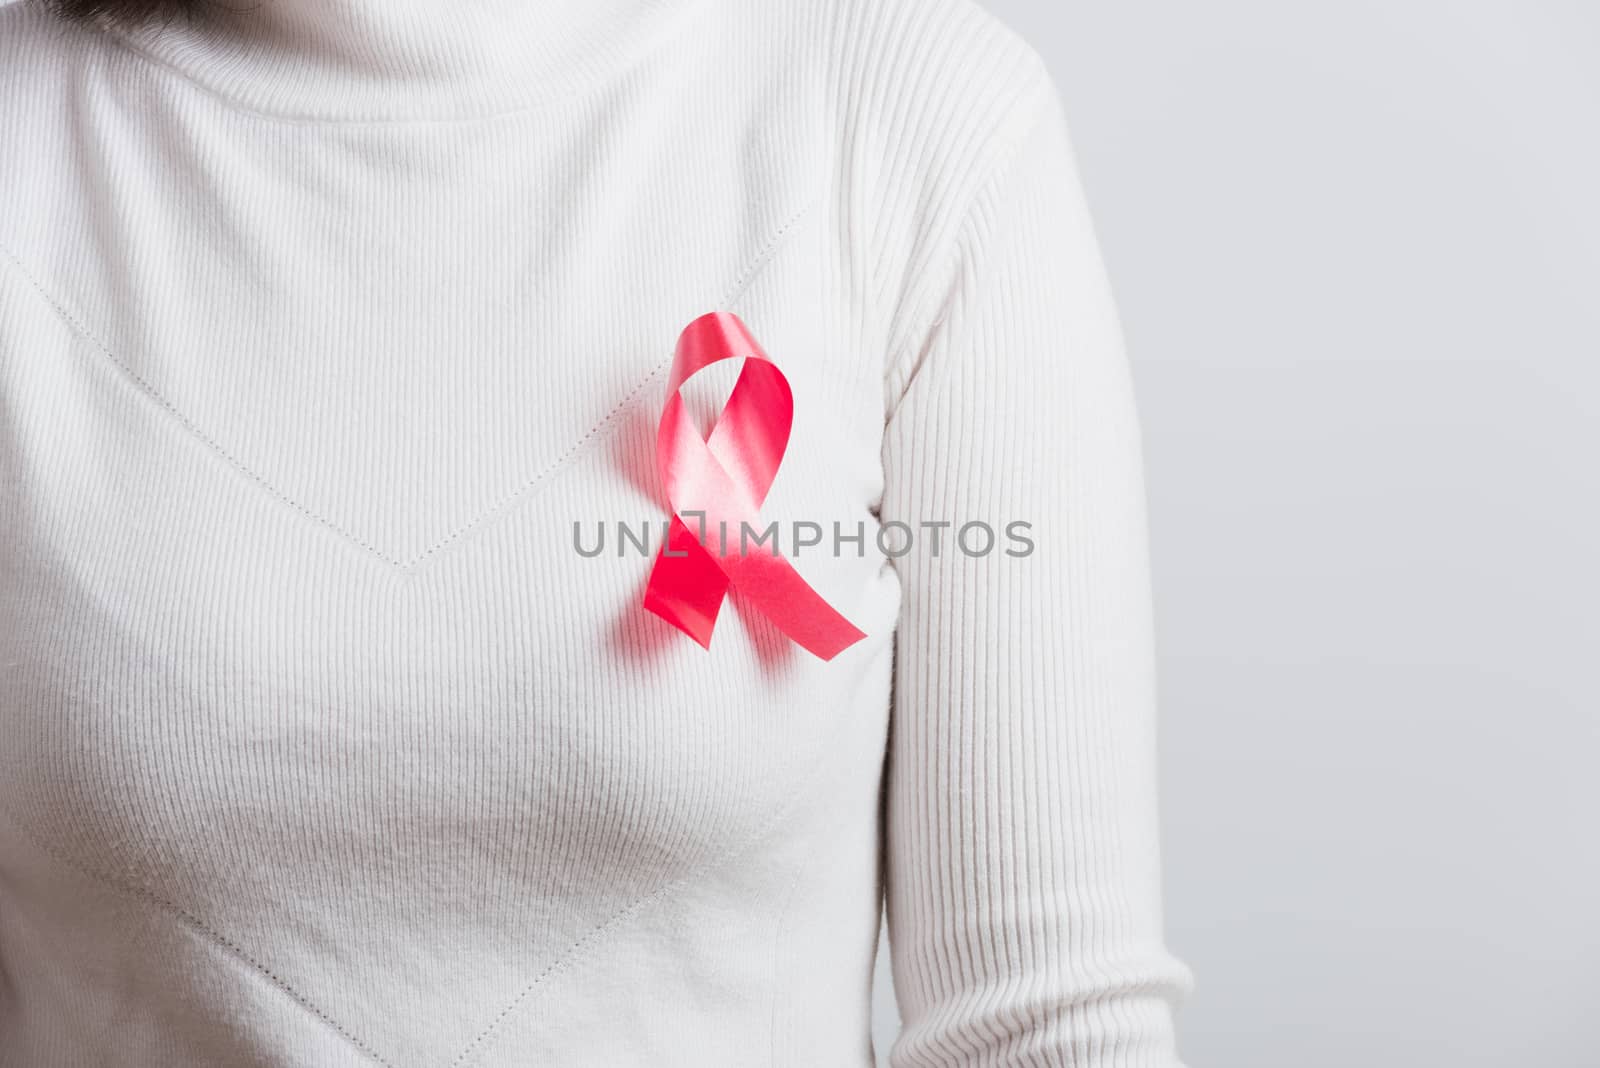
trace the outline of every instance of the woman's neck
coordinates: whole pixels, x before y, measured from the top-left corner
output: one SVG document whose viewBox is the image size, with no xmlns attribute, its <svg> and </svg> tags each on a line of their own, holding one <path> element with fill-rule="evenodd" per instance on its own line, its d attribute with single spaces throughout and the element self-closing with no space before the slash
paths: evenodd
<svg viewBox="0 0 1600 1068">
<path fill-rule="evenodd" d="M 576 93 L 667 39 L 704 0 L 253 0 L 216 0 L 198 17 L 107 29 L 136 50 L 244 107 L 277 115 L 309 119 L 386 121 L 464 118 L 517 110 Z"/>
</svg>

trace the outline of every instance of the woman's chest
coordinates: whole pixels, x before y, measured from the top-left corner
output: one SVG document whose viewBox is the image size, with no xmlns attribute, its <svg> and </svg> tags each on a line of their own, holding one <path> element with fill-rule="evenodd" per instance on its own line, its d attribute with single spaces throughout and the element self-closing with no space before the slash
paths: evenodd
<svg viewBox="0 0 1600 1068">
<path fill-rule="evenodd" d="M 535 898 L 604 916 L 751 834 L 800 791 L 839 745 L 879 745 L 898 588 L 874 541 L 879 398 L 841 301 L 829 298 L 825 228 L 801 206 L 789 221 L 675 272 L 648 257 L 582 287 L 580 264 L 547 264 L 564 282 L 511 308 L 513 293 L 454 286 L 423 308 L 426 287 L 403 271 L 382 315 L 338 316 L 337 304 L 379 291 L 380 272 L 327 293 L 324 308 L 301 286 L 235 310 L 209 293 L 165 302 L 138 288 L 115 346 L 7 274 L 0 323 L 0 456 L 6 489 L 0 544 L 0 807 L 65 861 L 206 917 L 272 909 L 274 902 L 361 900 L 405 913 L 471 906 L 488 929 Z M 800 526 L 820 528 L 825 539 L 796 566 L 868 638 L 828 664 L 797 648 L 732 588 L 707 651 L 643 610 L 643 594 L 670 510 L 658 477 L 655 432 L 672 345 L 688 318 L 715 307 L 736 308 L 794 387 L 795 426 L 761 519 L 780 523 L 785 547 Z M 629 289 L 627 278 L 671 277 L 653 296 Z M 703 422 L 718 417 L 711 390 L 694 399 Z"/>
</svg>

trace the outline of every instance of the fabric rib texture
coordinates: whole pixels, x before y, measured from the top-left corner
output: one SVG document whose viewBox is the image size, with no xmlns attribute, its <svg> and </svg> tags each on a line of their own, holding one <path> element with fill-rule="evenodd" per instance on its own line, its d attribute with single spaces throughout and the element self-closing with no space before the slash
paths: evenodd
<svg viewBox="0 0 1600 1068">
<path fill-rule="evenodd" d="M 1172 1018 L 1193 980 L 1163 941 L 1156 801 L 1154 660 L 1139 429 L 1120 330 L 1074 162 L 1061 97 L 1037 51 L 971 0 L 608 0 L 446 4 L 420 0 L 281 0 L 139 27 L 62 24 L 32 2 L 0 8 L 0 505 L 0 1066 L 624 1066 L 868 1068 L 872 963 L 885 916 L 903 1032 L 881 1056 L 892 1068 L 1180 1068 Z M 651 562 L 617 528 L 658 545 L 666 516 L 653 440 L 671 350 L 682 326 L 709 310 L 735 311 L 791 382 L 797 410 L 789 448 L 761 513 L 804 578 L 869 636 L 828 663 L 799 650 L 733 590 L 707 651 L 642 609 Z M 685 390 L 709 427 L 737 369 L 715 367 Z"/>
</svg>

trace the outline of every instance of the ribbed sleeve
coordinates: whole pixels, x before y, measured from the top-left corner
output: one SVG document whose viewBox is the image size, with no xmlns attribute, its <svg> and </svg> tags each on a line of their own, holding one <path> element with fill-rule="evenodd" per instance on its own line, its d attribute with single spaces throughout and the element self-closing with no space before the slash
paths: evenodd
<svg viewBox="0 0 1600 1068">
<path fill-rule="evenodd" d="M 1163 945 L 1158 855 L 1153 644 L 1140 435 L 1120 329 L 1077 174 L 1060 93 L 1043 73 L 1014 136 L 992 158 L 992 171 L 953 229 L 944 299 L 934 320 L 893 362 L 902 382 L 884 434 L 885 491 L 880 519 L 913 529 L 912 550 L 895 561 L 903 587 L 885 793 L 886 915 L 903 1031 L 889 1054 L 892 1068 L 997 1065 L 1174 1068 L 1173 1008 L 1191 986 L 1190 972 Z"/>
</svg>

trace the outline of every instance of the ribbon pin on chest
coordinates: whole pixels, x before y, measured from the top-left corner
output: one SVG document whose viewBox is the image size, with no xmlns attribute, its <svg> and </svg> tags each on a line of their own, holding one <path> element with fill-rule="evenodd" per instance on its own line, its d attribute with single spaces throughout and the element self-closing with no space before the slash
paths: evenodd
<svg viewBox="0 0 1600 1068">
<path fill-rule="evenodd" d="M 667 538 L 655 560 L 644 595 L 644 607 L 708 648 L 720 605 L 733 585 L 787 636 L 825 661 L 866 636 L 827 603 L 771 545 L 734 534 L 735 546 L 708 547 L 695 535 L 686 515 L 701 532 L 759 530 L 758 515 L 787 448 L 794 415 L 793 395 L 787 380 L 734 313 L 714 310 L 691 321 L 678 338 L 657 435 L 657 463 L 673 513 Z M 735 385 L 709 434 L 703 439 L 686 410 L 680 388 L 696 373 L 720 360 L 744 359 Z"/>
</svg>

